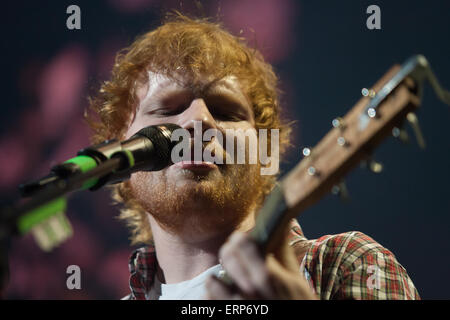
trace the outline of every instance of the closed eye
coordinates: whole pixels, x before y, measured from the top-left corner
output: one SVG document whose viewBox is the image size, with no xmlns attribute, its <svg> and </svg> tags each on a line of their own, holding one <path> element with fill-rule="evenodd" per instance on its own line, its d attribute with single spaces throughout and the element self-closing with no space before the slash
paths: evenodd
<svg viewBox="0 0 450 320">
<path fill-rule="evenodd" d="M 146 114 L 150 115 L 163 116 L 171 116 L 176 115 L 183 112 L 188 106 L 188 102 L 192 100 L 192 95 L 189 91 L 181 89 L 175 90 L 163 90 L 156 93 L 154 95 L 147 103 L 147 110 Z"/>
<path fill-rule="evenodd" d="M 217 120 L 224 121 L 244 121 L 243 117 L 240 115 L 233 113 L 214 112 L 212 113 L 213 117 Z"/>
<path fill-rule="evenodd" d="M 146 113 L 149 115 L 164 116 L 173 116 L 178 114 L 182 112 L 185 108 L 186 107 L 182 107 L 178 108 L 160 108 L 154 109 Z"/>
<path fill-rule="evenodd" d="M 205 102 L 214 118 L 224 121 L 244 121 L 249 120 L 249 116 L 245 107 L 241 103 L 236 100 L 225 95 L 215 95 L 206 98 Z"/>
</svg>

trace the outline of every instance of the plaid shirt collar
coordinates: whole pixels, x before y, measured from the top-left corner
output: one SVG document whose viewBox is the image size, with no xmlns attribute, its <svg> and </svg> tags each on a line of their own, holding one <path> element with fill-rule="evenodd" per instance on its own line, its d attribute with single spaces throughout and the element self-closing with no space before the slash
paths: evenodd
<svg viewBox="0 0 450 320">
<path fill-rule="evenodd" d="M 154 245 L 152 244 L 134 250 L 129 259 L 129 269 L 130 273 L 129 284 L 131 290 L 130 299 L 142 300 L 146 300 L 152 286 L 157 270 L 157 264 L 156 253 Z M 299 247 L 298 245 L 306 241 L 300 226 L 296 220 L 292 220 L 290 230 L 288 237 L 289 237 L 289 243 L 295 247 Z M 302 260 L 303 255 L 298 259 Z"/>
<path fill-rule="evenodd" d="M 148 298 L 146 296 L 152 287 L 153 281 L 157 271 L 157 262 L 155 248 L 152 244 L 148 246 L 142 247 L 135 250 L 130 257 L 129 262 L 129 266 L 130 276 L 129 283 L 131 291 L 131 298 L 138 300 L 145 300 Z"/>
</svg>

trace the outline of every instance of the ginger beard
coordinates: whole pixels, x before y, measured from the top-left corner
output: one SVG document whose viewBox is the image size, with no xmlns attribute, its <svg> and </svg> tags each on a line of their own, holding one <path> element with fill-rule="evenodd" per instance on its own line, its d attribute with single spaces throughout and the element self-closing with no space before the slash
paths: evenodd
<svg viewBox="0 0 450 320">
<path fill-rule="evenodd" d="M 197 235 L 213 233 L 230 233 L 240 225 L 248 216 L 254 212 L 260 203 L 270 180 L 268 176 L 261 176 L 259 164 L 222 164 L 216 169 L 202 175 L 185 169 L 178 168 L 173 165 L 163 170 L 156 172 L 136 172 L 130 180 L 131 191 L 134 197 L 146 212 L 150 214 L 163 229 L 174 234 L 192 234 Z"/>
</svg>

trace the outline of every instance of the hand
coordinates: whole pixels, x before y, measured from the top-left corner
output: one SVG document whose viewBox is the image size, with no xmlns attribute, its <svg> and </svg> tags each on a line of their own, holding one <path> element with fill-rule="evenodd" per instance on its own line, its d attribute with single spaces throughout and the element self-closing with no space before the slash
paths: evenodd
<svg viewBox="0 0 450 320">
<path fill-rule="evenodd" d="M 219 252 L 219 257 L 226 272 L 234 282 L 233 286 L 227 285 L 214 276 L 209 277 L 206 282 L 206 299 L 217 299 L 221 300 L 242 299 L 272 299 L 295 300 L 300 299 L 309 300 L 317 298 L 304 277 L 300 272 L 300 268 L 292 248 L 288 245 L 287 241 L 283 243 L 277 252 L 269 255 L 265 258 L 260 254 L 256 245 L 247 234 L 240 232 L 236 232 L 231 235 L 229 239 L 222 247 Z"/>
</svg>

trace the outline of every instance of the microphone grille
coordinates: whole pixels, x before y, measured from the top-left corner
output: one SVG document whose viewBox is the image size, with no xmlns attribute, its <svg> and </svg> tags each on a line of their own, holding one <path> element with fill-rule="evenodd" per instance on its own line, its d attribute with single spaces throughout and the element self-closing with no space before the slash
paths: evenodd
<svg viewBox="0 0 450 320">
<path fill-rule="evenodd" d="M 155 156 L 157 157 L 157 161 L 154 164 L 152 171 L 160 170 L 166 167 L 172 163 L 171 158 L 171 153 L 173 148 L 177 142 L 171 140 L 171 136 L 173 132 L 177 129 L 181 129 L 181 127 L 175 124 L 168 123 L 145 127 L 135 134 L 140 135 L 146 137 L 153 143 L 154 147 Z"/>
</svg>

